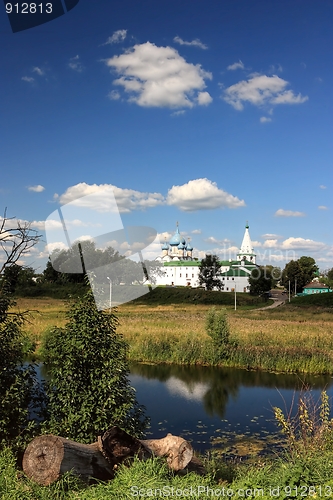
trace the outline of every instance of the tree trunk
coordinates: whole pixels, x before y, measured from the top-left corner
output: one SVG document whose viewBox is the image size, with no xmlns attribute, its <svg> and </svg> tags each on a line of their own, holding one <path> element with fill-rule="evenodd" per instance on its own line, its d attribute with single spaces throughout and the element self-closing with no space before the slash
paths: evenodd
<svg viewBox="0 0 333 500">
<path fill-rule="evenodd" d="M 193 456 L 192 446 L 182 438 L 169 434 L 164 438 L 160 439 L 138 440 L 117 427 L 113 427 L 100 436 L 97 442 L 90 444 L 82 444 L 60 437 L 52 435 L 43 435 L 36 438 L 30 443 L 25 451 L 23 459 L 23 470 L 27 476 L 42 485 L 46 486 L 60 478 L 63 473 L 71 471 L 87 482 L 92 478 L 103 480 L 108 480 L 114 478 L 114 470 L 117 465 L 136 455 L 143 460 L 152 455 L 165 456 L 169 467 L 177 471 L 184 468 L 190 463 Z"/>
<path fill-rule="evenodd" d="M 78 475 L 84 480 L 90 477 L 102 480 L 108 480 L 113 478 L 114 474 L 112 467 L 103 455 L 100 450 L 98 442 L 88 445 L 79 443 L 60 437 L 52 435 L 43 435 L 34 439 L 28 446 L 24 453 L 22 466 L 26 475 L 41 485 L 46 486 L 60 478 L 63 473 L 72 470 L 74 474 Z"/>
</svg>

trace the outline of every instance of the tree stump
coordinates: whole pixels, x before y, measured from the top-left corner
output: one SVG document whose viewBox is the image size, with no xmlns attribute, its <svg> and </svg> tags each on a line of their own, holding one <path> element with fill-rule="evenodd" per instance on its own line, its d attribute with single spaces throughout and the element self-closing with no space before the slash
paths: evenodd
<svg viewBox="0 0 333 500">
<path fill-rule="evenodd" d="M 164 438 L 160 439 L 139 440 L 117 427 L 113 427 L 100 436 L 97 442 L 90 444 L 82 444 L 60 437 L 52 435 L 43 435 L 36 438 L 29 444 L 25 451 L 22 464 L 24 473 L 39 484 L 46 486 L 60 478 L 63 473 L 71 471 L 85 481 L 88 481 L 92 478 L 102 480 L 109 480 L 113 478 L 115 466 L 136 455 L 142 460 L 153 455 L 166 457 L 167 462 L 169 467 L 176 471 L 183 469 L 189 464 L 193 456 L 192 446 L 183 438 L 169 434 Z"/>
</svg>

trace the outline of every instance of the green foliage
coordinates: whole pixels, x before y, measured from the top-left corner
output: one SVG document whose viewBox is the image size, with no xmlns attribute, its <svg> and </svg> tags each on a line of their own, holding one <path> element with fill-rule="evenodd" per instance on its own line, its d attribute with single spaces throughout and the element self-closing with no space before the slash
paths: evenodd
<svg viewBox="0 0 333 500">
<path fill-rule="evenodd" d="M 332 445 L 333 423 L 333 419 L 329 419 L 330 412 L 329 401 L 326 391 L 322 391 L 320 401 L 316 403 L 312 400 L 311 392 L 307 391 L 300 394 L 296 415 L 293 418 L 290 411 L 286 418 L 281 409 L 275 407 L 273 408 L 276 421 L 286 438 L 287 442 L 287 450 L 291 458 L 307 457 L 319 451 L 324 451 Z"/>
<path fill-rule="evenodd" d="M 204 286 L 206 290 L 212 290 L 216 289 L 220 290 L 222 287 L 222 282 L 219 276 L 220 274 L 221 265 L 216 255 L 207 255 L 201 262 L 199 269 L 199 283 Z"/>
<path fill-rule="evenodd" d="M 218 357 L 225 356 L 227 347 L 228 347 L 230 340 L 230 334 L 229 327 L 225 310 L 215 311 L 217 309 L 213 308 L 208 311 L 206 319 L 206 331 L 208 335 L 212 338 L 213 345 Z"/>
<path fill-rule="evenodd" d="M 274 280 L 270 269 L 264 266 L 260 267 L 252 270 L 251 275 L 248 280 L 250 287 L 250 293 L 256 295 L 262 295 L 266 292 L 270 291 L 273 285 Z"/>
<path fill-rule="evenodd" d="M 34 350 L 34 346 L 23 336 L 22 329 L 25 319 L 25 313 L 12 313 L 8 310 L 16 304 L 6 292 L 5 286 L 1 289 L 0 298 L 0 357 L 1 361 L 0 374 L 0 398 L 1 402 L 0 419 L 0 445 L 12 443 L 16 448 L 22 447 L 25 441 L 31 434 L 35 426 L 34 422 L 30 420 L 30 412 L 37 406 L 42 405 L 42 396 L 34 368 L 32 364 L 24 364 L 25 357 Z"/>
<path fill-rule="evenodd" d="M 288 263 L 286 265 L 282 273 L 282 276 L 280 281 L 282 286 L 288 289 L 290 280 L 291 289 L 294 294 L 302 292 L 303 287 L 312 281 L 318 271 L 318 267 L 312 257 L 303 256 L 296 261 L 292 260 Z M 296 284 L 296 290 L 295 287 L 295 282 Z"/>
<path fill-rule="evenodd" d="M 118 321 L 114 314 L 107 314 L 97 310 L 92 292 L 89 290 L 84 297 L 76 300 L 72 305 L 68 313 L 68 322 L 65 328 L 52 328 L 44 339 L 43 350 L 45 362 L 48 366 L 50 381 L 47 388 L 49 417 L 44 426 L 46 431 L 82 442 L 93 442 L 101 432 L 116 424 L 133 435 L 140 435 L 148 422 L 143 417 L 143 408 L 136 402 L 134 390 L 129 386 L 127 355 L 128 347 L 122 337 L 116 333 Z"/>
</svg>

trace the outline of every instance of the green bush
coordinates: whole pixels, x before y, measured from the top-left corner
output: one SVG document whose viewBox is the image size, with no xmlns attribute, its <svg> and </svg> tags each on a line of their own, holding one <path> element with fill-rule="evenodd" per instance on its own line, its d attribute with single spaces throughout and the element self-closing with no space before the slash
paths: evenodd
<svg viewBox="0 0 333 500">
<path fill-rule="evenodd" d="M 147 422 L 143 415 L 143 407 L 139 406 L 136 400 L 134 390 L 129 384 L 127 376 L 129 372 L 127 358 L 128 347 L 122 336 L 116 333 L 118 321 L 114 314 L 108 314 L 97 310 L 92 292 L 89 290 L 84 297 L 76 300 L 68 311 L 68 324 L 63 328 L 51 328 L 43 342 L 42 350 L 50 378 L 47 387 L 49 417 L 44 424 L 44 430 L 82 442 L 93 442 L 100 433 L 113 425 L 117 425 L 133 435 L 140 435 L 146 426 Z"/>
<path fill-rule="evenodd" d="M 208 335 L 212 338 L 213 345 L 219 355 L 224 354 L 227 347 L 228 347 L 230 339 L 230 334 L 229 327 L 227 319 L 226 311 L 223 309 L 217 312 L 215 308 L 211 308 L 208 312 L 206 319 L 206 331 Z"/>
<path fill-rule="evenodd" d="M 0 374 L 0 399 L 1 403 L 0 416 L 0 445 L 12 445 L 16 450 L 23 447 L 36 425 L 31 415 L 37 406 L 42 405 L 42 394 L 33 365 L 24 363 L 25 357 L 34 350 L 34 346 L 23 336 L 22 329 L 25 319 L 25 314 L 8 311 L 15 304 L 3 288 L 0 297 L 0 357 L 1 361 Z"/>
</svg>

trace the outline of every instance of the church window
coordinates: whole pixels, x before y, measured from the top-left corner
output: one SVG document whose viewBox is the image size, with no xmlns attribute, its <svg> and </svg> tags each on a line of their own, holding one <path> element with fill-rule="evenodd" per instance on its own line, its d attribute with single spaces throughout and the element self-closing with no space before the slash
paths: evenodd
<svg viewBox="0 0 333 500">
<path fill-rule="evenodd" d="M 194 274 L 192 274 L 192 278 L 194 278 Z"/>
<path fill-rule="evenodd" d="M 188 274 L 186 272 L 186 278 L 188 278 Z"/>
<path fill-rule="evenodd" d="M 180 277 L 182 277 L 182 274 L 180 272 Z"/>
</svg>

